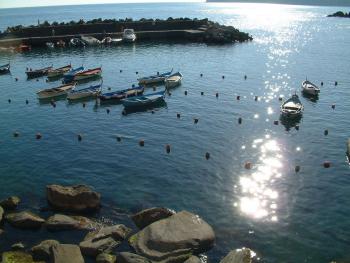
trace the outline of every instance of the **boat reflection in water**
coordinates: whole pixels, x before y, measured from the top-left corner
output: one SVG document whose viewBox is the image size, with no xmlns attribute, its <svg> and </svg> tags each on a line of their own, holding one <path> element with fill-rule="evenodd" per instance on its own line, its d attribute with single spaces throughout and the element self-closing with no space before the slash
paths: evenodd
<svg viewBox="0 0 350 263">
<path fill-rule="evenodd" d="M 128 115 L 133 113 L 144 112 L 149 111 L 158 110 L 162 108 L 166 108 L 167 106 L 167 104 L 165 100 L 162 100 L 154 104 L 152 104 L 148 106 L 138 107 L 124 108 L 123 113 L 123 115 Z"/>
<path fill-rule="evenodd" d="M 280 116 L 280 120 L 281 124 L 285 127 L 286 131 L 288 131 L 292 128 L 293 128 L 297 127 L 300 123 L 302 119 L 303 116 L 301 115 L 296 116 L 293 118 L 288 118 L 288 117 L 281 114 Z"/>
<path fill-rule="evenodd" d="M 277 211 L 277 207 L 279 195 L 278 191 L 275 188 L 275 184 L 282 175 L 281 170 L 283 166 L 282 161 L 282 157 L 280 148 L 276 140 L 271 139 L 269 135 L 267 135 L 263 138 L 254 140 L 252 147 L 259 149 L 259 158 L 256 165 L 250 170 L 242 175 L 239 179 L 240 194 L 239 201 L 234 204 L 244 214 L 255 219 L 271 221 L 278 221 Z"/>
<path fill-rule="evenodd" d="M 318 94 L 316 95 L 311 95 L 304 92 L 302 92 L 302 96 L 307 100 L 315 103 L 319 100 L 319 96 Z"/>
</svg>

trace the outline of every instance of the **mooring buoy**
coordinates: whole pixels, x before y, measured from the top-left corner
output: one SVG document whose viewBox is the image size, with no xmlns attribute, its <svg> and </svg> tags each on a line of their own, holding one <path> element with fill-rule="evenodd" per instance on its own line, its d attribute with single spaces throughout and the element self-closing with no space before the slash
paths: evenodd
<svg viewBox="0 0 350 263">
<path fill-rule="evenodd" d="M 284 98 L 280 96 L 279 99 L 279 101 L 282 101 L 283 99 Z"/>
<path fill-rule="evenodd" d="M 202 97 L 204 94 L 204 92 L 201 92 Z"/>
<path fill-rule="evenodd" d="M 120 74 L 121 73 L 124 71 L 120 70 Z"/>
<path fill-rule="evenodd" d="M 336 82 L 335 80 L 335 86 L 339 85 L 338 84 L 337 80 Z"/>
<path fill-rule="evenodd" d="M 124 109 L 122 112 L 122 115 L 126 115 L 127 113 Z"/>
<path fill-rule="evenodd" d="M 297 130 L 299 130 L 299 125 L 296 125 L 295 128 Z"/>
<path fill-rule="evenodd" d="M 15 80 L 16 81 L 20 80 L 16 77 Z"/>
<path fill-rule="evenodd" d="M 19 137 L 19 131 L 18 133 L 17 131 L 13 133 L 14 138 L 15 137 Z"/>
<path fill-rule="evenodd" d="M 42 138 L 42 135 L 39 133 L 36 134 L 36 139 L 39 140 Z"/>
<path fill-rule="evenodd" d="M 25 104 L 29 104 L 29 101 L 28 100 L 24 101 L 27 103 Z"/>
<path fill-rule="evenodd" d="M 329 161 L 325 161 L 323 164 L 324 168 L 330 168 L 331 164 Z"/>
<path fill-rule="evenodd" d="M 223 74 L 222 79 L 225 79 L 225 76 Z"/>
<path fill-rule="evenodd" d="M 245 75 L 244 77 L 245 81 L 247 79 L 247 75 Z"/>
<path fill-rule="evenodd" d="M 39 80 L 40 79 L 36 79 L 37 83 Z"/>
<path fill-rule="evenodd" d="M 258 101 L 258 96 L 255 96 L 255 101 Z"/>
<path fill-rule="evenodd" d="M 138 75 L 138 71 L 136 71 L 136 75 Z"/>
<path fill-rule="evenodd" d="M 86 107 L 86 103 L 84 103 L 82 105 L 84 109 Z"/>
<path fill-rule="evenodd" d="M 180 113 L 177 113 L 177 118 L 180 118 L 181 117 Z"/>
<path fill-rule="evenodd" d="M 116 136 L 118 137 L 116 138 L 119 143 L 121 141 L 121 137 L 120 136 Z"/>
<path fill-rule="evenodd" d="M 140 146 L 143 147 L 145 143 L 144 140 L 140 140 L 139 143 Z"/>
<path fill-rule="evenodd" d="M 194 123 L 197 124 L 199 120 L 198 118 L 194 118 Z"/>
<path fill-rule="evenodd" d="M 244 166 L 246 170 L 247 169 L 251 169 L 252 167 L 252 163 L 250 162 L 246 162 Z"/>
<path fill-rule="evenodd" d="M 106 111 L 108 115 L 110 113 L 110 109 L 107 108 Z"/>
<path fill-rule="evenodd" d="M 111 87 L 108 87 L 109 92 L 111 89 Z"/>
<path fill-rule="evenodd" d="M 200 77 L 203 77 L 203 74 L 201 72 Z"/>
<path fill-rule="evenodd" d="M 169 154 L 171 150 L 171 147 L 168 143 L 165 148 L 166 148 L 166 152 Z"/>
<path fill-rule="evenodd" d="M 216 96 L 217 99 L 219 97 L 219 93 L 217 91 Z"/>
<path fill-rule="evenodd" d="M 279 123 L 278 119 L 277 121 L 276 119 L 274 122 L 274 125 L 278 125 Z"/>
<path fill-rule="evenodd" d="M 335 109 L 335 104 L 332 104 L 331 108 L 332 106 L 332 109 Z"/>
<path fill-rule="evenodd" d="M 328 135 L 328 131 L 327 128 L 324 132 L 324 135 L 327 136 Z"/>
<path fill-rule="evenodd" d="M 241 124 L 242 124 L 242 118 L 240 116 L 238 119 L 238 123 Z"/>
<path fill-rule="evenodd" d="M 156 112 L 153 110 L 150 112 L 153 114 Z"/>
<path fill-rule="evenodd" d="M 321 82 L 321 86 L 325 85 L 323 84 L 325 83 Z"/>
<path fill-rule="evenodd" d="M 301 166 L 297 165 L 295 167 L 295 171 L 297 174 L 300 170 L 300 167 Z"/>
<path fill-rule="evenodd" d="M 210 153 L 208 152 L 206 152 L 205 157 L 207 160 L 210 158 Z"/>
<path fill-rule="evenodd" d="M 187 95 L 187 91 L 184 91 L 184 94 Z"/>
<path fill-rule="evenodd" d="M 8 99 L 8 103 L 11 103 L 11 99 Z"/>
<path fill-rule="evenodd" d="M 239 95 L 235 98 L 238 100 L 240 100 L 240 96 Z"/>
<path fill-rule="evenodd" d="M 78 134 L 77 138 L 78 136 L 78 141 L 82 141 L 82 136 L 83 135 L 79 134 Z"/>
</svg>

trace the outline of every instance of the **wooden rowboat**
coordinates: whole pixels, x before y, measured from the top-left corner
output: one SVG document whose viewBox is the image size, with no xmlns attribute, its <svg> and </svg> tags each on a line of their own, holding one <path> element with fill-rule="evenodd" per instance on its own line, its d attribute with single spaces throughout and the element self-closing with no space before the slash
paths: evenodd
<svg viewBox="0 0 350 263">
<path fill-rule="evenodd" d="M 162 92 L 158 92 L 145 95 L 128 98 L 122 100 L 123 106 L 126 108 L 135 108 L 146 107 L 159 103 L 164 100 L 165 95 L 165 91 L 160 91 Z"/>
<path fill-rule="evenodd" d="M 41 69 L 33 70 L 31 69 L 26 71 L 26 72 L 28 79 L 41 77 L 47 75 L 48 73 L 52 68 L 52 66 L 48 67 L 46 67 Z"/>
<path fill-rule="evenodd" d="M 298 95 L 294 94 L 291 98 L 284 102 L 281 106 L 281 112 L 282 116 L 287 117 L 291 117 L 289 118 L 300 116 L 302 113 L 304 108 L 300 100 L 299 99 Z"/>
<path fill-rule="evenodd" d="M 70 84 L 66 84 L 58 87 L 45 89 L 38 92 L 37 93 L 38 98 L 41 99 L 47 99 L 55 97 L 67 95 L 68 92 L 76 86 L 76 83 L 72 83 Z"/>
<path fill-rule="evenodd" d="M 163 83 L 167 77 L 169 77 L 172 73 L 172 71 L 168 71 L 170 72 L 166 72 L 159 74 L 158 72 L 156 75 L 152 75 L 147 77 L 139 78 L 138 80 L 140 85 L 145 85 L 159 83 Z"/>
<path fill-rule="evenodd" d="M 165 79 L 165 87 L 168 89 L 174 88 L 180 85 L 181 85 L 181 83 L 183 76 L 180 72 L 176 72 Z"/>
<path fill-rule="evenodd" d="M 79 81 L 94 78 L 101 77 L 102 70 L 100 66 L 99 68 L 92 69 L 88 69 L 88 70 L 77 73 L 74 76 L 74 81 Z"/>
<path fill-rule="evenodd" d="M 316 96 L 320 93 L 320 89 L 314 84 L 311 82 L 307 80 L 303 81 L 302 85 L 302 89 L 303 93 L 309 95 Z"/>
<path fill-rule="evenodd" d="M 72 67 L 71 66 L 70 64 L 59 68 L 49 70 L 48 73 L 48 78 L 56 78 L 61 77 L 66 73 L 70 71 Z"/>
<path fill-rule="evenodd" d="M 142 95 L 144 91 L 144 88 L 142 87 L 136 87 L 134 88 L 133 88 L 122 90 L 106 93 L 103 94 L 99 96 L 100 100 L 103 101 L 107 101 L 112 100 L 119 101 L 126 98 L 131 97 Z"/>
<path fill-rule="evenodd" d="M 67 99 L 71 100 L 75 100 L 92 97 L 96 97 L 101 93 L 102 89 L 102 83 L 100 84 L 81 89 L 75 89 L 75 88 L 68 92 L 67 97 Z"/>
</svg>

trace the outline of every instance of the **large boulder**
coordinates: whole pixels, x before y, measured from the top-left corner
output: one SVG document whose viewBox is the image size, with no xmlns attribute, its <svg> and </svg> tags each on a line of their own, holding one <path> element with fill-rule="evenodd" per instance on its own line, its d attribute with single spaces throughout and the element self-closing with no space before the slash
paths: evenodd
<svg viewBox="0 0 350 263">
<path fill-rule="evenodd" d="M 46 263 L 42 261 L 40 262 L 34 262 L 32 257 L 30 254 L 20 251 L 7 251 L 9 252 L 4 252 L 2 255 L 2 263 Z"/>
<path fill-rule="evenodd" d="M 202 263 L 202 261 L 196 256 L 192 256 L 188 258 L 184 263 Z"/>
<path fill-rule="evenodd" d="M 117 258 L 117 263 L 150 263 L 152 262 L 148 259 L 139 255 L 133 253 L 125 252 L 120 252 L 122 253 L 118 253 Z"/>
<path fill-rule="evenodd" d="M 52 246 L 60 244 L 59 243 L 59 242 L 55 240 L 47 240 L 43 241 L 37 245 L 31 248 L 31 252 L 33 255 L 34 260 L 39 260 L 48 261 L 50 257 L 51 249 Z"/>
<path fill-rule="evenodd" d="M 92 221 L 85 217 L 79 216 L 69 216 L 60 214 L 56 214 L 48 218 L 45 224 L 48 230 L 54 231 L 67 230 L 82 229 L 87 230 L 94 229 L 95 224 Z"/>
<path fill-rule="evenodd" d="M 96 210 L 100 208 L 100 194 L 94 191 L 87 186 L 83 185 L 70 186 L 52 185 L 47 185 L 47 198 L 49 203 L 56 209 L 66 211 L 83 212 Z"/>
<path fill-rule="evenodd" d="M 83 258 L 80 250 L 78 246 L 77 245 L 65 244 L 59 244 L 51 247 L 51 262 L 54 263 L 84 263 L 84 259 Z"/>
<path fill-rule="evenodd" d="M 17 207 L 20 202 L 21 201 L 19 197 L 15 196 L 10 196 L 12 197 L 9 197 L 5 199 L 0 201 L 0 206 L 1 206 L 6 210 L 12 210 L 16 208 L 17 208 Z"/>
<path fill-rule="evenodd" d="M 146 209 L 139 212 L 131 216 L 132 219 L 136 226 L 141 229 L 159 220 L 167 218 L 173 215 L 175 212 L 169 209 L 161 207 L 153 207 L 155 208 Z"/>
<path fill-rule="evenodd" d="M 6 215 L 6 220 L 13 226 L 19 228 L 27 229 L 31 229 L 40 228 L 41 226 L 45 221 L 45 220 L 31 212 L 25 211 L 21 211 L 23 212 L 11 213 Z"/>
<path fill-rule="evenodd" d="M 148 226 L 130 238 L 129 243 L 135 250 L 139 254 L 154 261 L 173 262 L 182 262 L 189 258 L 191 254 L 204 252 L 213 247 L 215 240 L 215 235 L 211 226 L 198 216 L 186 211 L 182 211 L 168 218 L 156 222 Z"/>
<path fill-rule="evenodd" d="M 108 238 L 98 239 L 91 239 L 80 242 L 79 246 L 81 250 L 81 251 L 84 255 L 89 256 L 95 257 L 99 254 L 104 253 L 111 253 L 113 250 L 115 248 L 121 243 L 117 241 L 110 237 L 106 237 Z"/>
<path fill-rule="evenodd" d="M 239 249 L 229 252 L 230 253 L 219 262 L 222 263 L 251 263 L 252 261 L 253 256 L 254 258 L 255 253 L 251 251 L 251 250 L 247 248 L 242 248 L 244 249 Z"/>
<path fill-rule="evenodd" d="M 116 256 L 111 254 L 103 253 L 99 254 L 96 258 L 96 263 L 115 263 L 116 261 Z"/>
<path fill-rule="evenodd" d="M 114 238 L 116 240 L 124 240 L 131 233 L 131 229 L 126 227 L 125 225 L 119 224 L 117 225 L 109 226 L 101 227 L 101 228 L 94 231 L 90 232 L 85 236 L 84 241 L 93 239 L 97 240 L 110 237 Z"/>
</svg>

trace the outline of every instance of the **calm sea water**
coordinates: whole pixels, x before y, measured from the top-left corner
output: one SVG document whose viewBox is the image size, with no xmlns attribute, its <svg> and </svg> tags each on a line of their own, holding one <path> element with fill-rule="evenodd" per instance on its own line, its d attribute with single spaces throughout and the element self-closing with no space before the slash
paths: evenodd
<svg viewBox="0 0 350 263">
<path fill-rule="evenodd" d="M 254 42 L 233 45 L 217 46 L 198 44 L 147 43 L 106 48 L 35 50 L 29 53 L 0 53 L 0 64 L 12 61 L 11 75 L 0 76 L 0 197 L 16 194 L 24 198 L 23 208 L 33 207 L 34 211 L 45 204 L 45 185 L 51 183 L 71 184 L 86 183 L 102 193 L 104 207 L 97 218 L 110 222 L 128 221 L 124 215 L 145 207 L 164 206 L 179 210 L 186 209 L 199 214 L 213 226 L 217 235 L 217 246 L 208 254 L 211 262 L 218 262 L 231 248 L 250 247 L 266 262 L 308 262 L 317 263 L 350 259 L 350 226 L 348 220 L 350 212 L 350 172 L 345 153 L 350 124 L 350 77 L 349 73 L 350 19 L 326 18 L 327 14 L 334 12 L 341 8 L 273 5 L 231 4 L 204 4 L 155 4 L 111 5 L 35 8 L 0 10 L 0 30 L 15 24 L 35 24 L 38 20 L 63 21 L 98 18 L 132 18 L 203 17 L 228 25 L 232 25 L 253 35 Z M 142 76 L 173 68 L 184 73 L 184 83 L 166 98 L 166 106 L 150 111 L 137 112 L 123 117 L 121 105 L 96 106 L 94 101 L 89 101 L 84 109 L 81 102 L 72 104 L 63 100 L 57 102 L 57 108 L 38 102 L 35 92 L 48 86 L 57 86 L 60 82 L 46 83 L 44 79 L 27 81 L 24 72 L 26 67 L 38 68 L 49 65 L 62 66 L 70 62 L 76 66 L 94 67 L 102 65 L 104 85 L 117 89 L 129 88 L 137 80 L 136 70 Z M 306 110 L 299 123 L 274 123 L 279 117 L 280 96 L 288 97 L 295 92 L 300 93 L 300 84 L 306 77 L 318 84 L 325 82 L 319 99 L 315 101 L 300 96 Z M 12 230 L 0 237 L 2 247 L 8 247 L 10 241 L 26 240 L 29 246 L 41 234 L 31 233 L 29 237 L 21 232 Z M 254 165 L 251 170 L 244 169 L 244 164 L 249 161 Z M 331 161 L 331 168 L 323 169 L 323 161 Z M 70 241 L 68 234 L 53 238 Z M 171 144 L 171 154 L 165 152 L 165 144 Z M 44 136 L 41 140 L 34 140 L 38 131 Z M 145 148 L 138 145 L 139 139 L 145 140 Z M 12 136 L 15 130 L 21 134 L 17 139 Z M 78 143 L 77 134 L 83 134 L 83 140 Z M 295 172 L 295 165 L 301 166 L 300 173 Z M 210 152 L 210 160 L 205 159 L 205 152 Z M 116 136 L 122 136 L 122 141 L 117 143 Z M 243 120 L 242 124 L 237 124 L 240 116 Z M 196 125 L 192 118 L 200 118 Z M 328 136 L 323 135 L 326 128 L 329 132 Z"/>
</svg>

